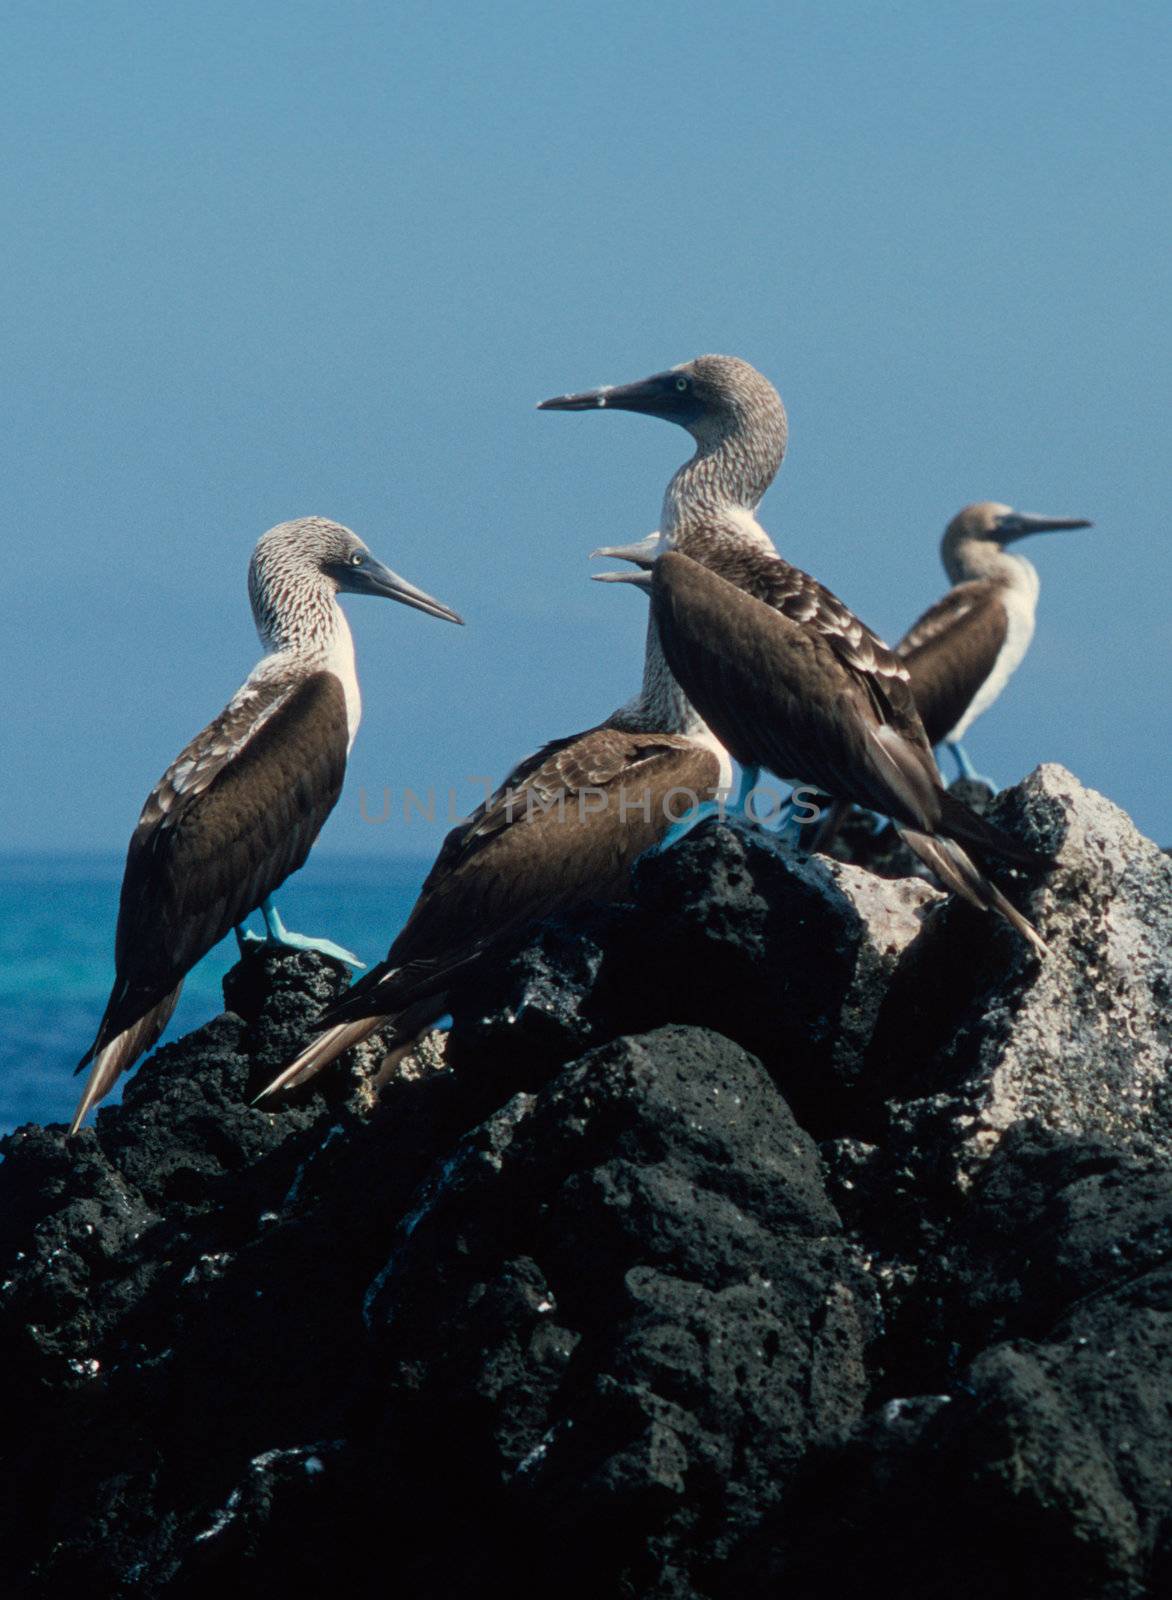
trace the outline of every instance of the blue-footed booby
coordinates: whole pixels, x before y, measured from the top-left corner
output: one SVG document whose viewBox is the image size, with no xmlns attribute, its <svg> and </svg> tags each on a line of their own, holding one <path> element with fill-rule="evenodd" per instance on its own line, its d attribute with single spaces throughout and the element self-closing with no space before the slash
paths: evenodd
<svg viewBox="0 0 1172 1600">
<path fill-rule="evenodd" d="M 702 545 L 717 534 L 771 552 L 774 544 L 756 516 L 759 504 L 783 463 L 788 439 L 788 417 L 778 391 L 762 373 L 741 358 L 708 353 L 635 382 L 557 396 L 539 403 L 539 410 L 590 411 L 604 409 L 633 411 L 669 420 L 684 428 L 695 439 L 695 452 L 670 478 L 662 500 L 660 529 L 628 552 L 602 546 L 594 555 L 620 554 L 646 565 L 666 542 L 686 551 L 694 539 Z M 649 617 L 645 658 L 665 677 L 670 677 L 653 620 Z M 758 780 L 756 770 L 744 770 L 730 804 L 733 811 L 743 809 Z M 683 823 L 661 843 L 668 844 L 689 826 Z"/>
<path fill-rule="evenodd" d="M 656 652 L 648 654 L 641 693 L 594 728 L 549 743 L 515 766 L 495 793 L 447 836 L 407 921 L 382 963 L 359 981 L 325 1014 L 323 1031 L 261 1092 L 259 1099 L 306 1082 L 345 1051 L 376 1032 L 394 1026 L 388 1049 L 405 1044 L 451 1009 L 452 994 L 487 958 L 496 959 L 518 945 L 532 926 L 584 903 L 620 902 L 629 891 L 630 867 L 703 797 L 727 791 L 732 778 L 729 756 L 689 705 Z"/>
<path fill-rule="evenodd" d="M 1083 519 L 1047 517 L 1018 512 L 1000 503 L 980 502 L 965 507 L 949 522 L 941 544 L 941 559 L 953 588 L 920 617 L 895 648 L 908 667 L 915 699 L 930 743 L 948 748 L 962 777 L 977 778 L 961 742 L 970 725 L 993 703 L 1023 659 L 1033 638 L 1039 583 L 1037 571 L 1025 556 L 1005 550 L 1008 544 L 1041 532 L 1087 528 L 1093 524 Z"/>
<path fill-rule="evenodd" d="M 910 691 L 908 668 L 830 592 L 779 556 L 753 513 L 785 449 L 785 413 L 772 385 L 745 361 L 708 355 L 633 384 L 566 395 L 543 403 L 548 410 L 626 409 L 655 415 L 685 427 L 697 441 L 697 452 L 669 483 L 659 537 L 648 555 L 648 541 L 608 553 L 634 560 L 639 570 L 623 577 L 651 590 L 653 634 L 684 694 L 736 760 L 750 773 L 764 766 L 786 783 L 813 785 L 833 798 L 852 800 L 891 815 L 918 856 L 954 891 L 981 908 L 997 910 L 1042 954 L 1046 948 L 1035 930 L 967 855 L 965 842 L 1035 867 L 1039 858 L 970 811 L 944 789 Z"/>
<path fill-rule="evenodd" d="M 974 847 L 1036 870 L 1047 862 L 972 811 L 944 788 L 913 699 L 907 668 L 834 594 L 780 557 L 718 536 L 704 548 L 702 559 L 668 548 L 647 568 L 616 576 L 650 590 L 653 616 L 671 672 L 732 755 L 746 768 L 766 768 L 786 783 L 807 785 L 890 816 L 912 850 L 948 888 L 979 908 L 998 912 L 1043 956 L 1047 948 L 1035 929 L 977 866 L 965 847 Z"/>
<path fill-rule="evenodd" d="M 947 526 L 941 544 L 941 559 L 953 587 L 916 621 L 894 648 L 909 670 L 913 694 L 930 743 L 950 750 L 960 777 L 996 788 L 976 772 L 961 742 L 970 725 L 996 700 L 1025 656 L 1033 636 L 1039 587 L 1037 569 L 1023 556 L 1005 551 L 1005 545 L 1036 533 L 1091 527 L 1086 519 L 1045 517 L 1021 512 L 998 502 L 978 502 L 964 507 Z M 838 800 L 826 810 L 812 833 L 811 849 L 829 850 L 851 807 Z"/>
<path fill-rule="evenodd" d="M 128 848 L 115 941 L 116 980 L 94 1042 L 78 1068 L 93 1065 L 69 1132 L 75 1134 L 88 1111 L 156 1040 L 174 1011 L 185 975 L 229 931 L 258 907 L 263 907 L 270 942 L 311 949 L 352 961 L 338 946 L 284 931 L 270 896 L 302 863 L 339 796 L 361 709 L 351 634 L 336 597 L 339 592 L 382 595 L 456 623 L 459 615 L 381 564 L 351 530 L 318 516 L 282 523 L 261 536 L 250 561 L 248 585 L 253 617 L 266 653 L 223 711 L 183 749 L 149 795 Z"/>
</svg>

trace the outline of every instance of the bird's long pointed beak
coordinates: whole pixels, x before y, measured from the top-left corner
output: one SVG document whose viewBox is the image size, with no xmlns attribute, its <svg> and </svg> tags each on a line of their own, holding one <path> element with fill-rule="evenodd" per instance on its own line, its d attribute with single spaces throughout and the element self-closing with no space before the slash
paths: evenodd
<svg viewBox="0 0 1172 1600">
<path fill-rule="evenodd" d="M 653 581 L 651 572 L 644 567 L 632 572 L 610 572 L 594 573 L 590 575 L 593 581 L 608 583 L 625 583 L 646 589 L 650 589 Z"/>
<path fill-rule="evenodd" d="M 661 552 L 664 546 L 662 535 L 657 530 L 641 540 L 626 546 L 600 547 L 591 552 L 591 558 L 604 557 L 628 561 L 638 566 L 646 568 L 650 567 Z"/>
<path fill-rule="evenodd" d="M 608 397 L 613 386 L 605 386 L 597 389 L 553 397 L 538 403 L 537 410 L 563 410 L 572 411 L 605 408 L 608 404 Z"/>
<path fill-rule="evenodd" d="M 1025 513 L 1017 514 L 1018 530 L 1014 537 L 1022 537 L 1037 533 L 1079 529 L 1092 527 L 1093 523 L 1085 519 L 1069 518 L 1055 518 Z"/>
<path fill-rule="evenodd" d="M 414 585 L 374 558 L 370 556 L 361 567 L 346 575 L 341 586 L 348 592 L 371 594 L 392 599 L 425 612 L 430 615 L 462 625 L 463 618 L 452 609 Z"/>
<path fill-rule="evenodd" d="M 624 385 L 614 385 L 550 398 L 539 403 L 537 409 L 578 411 L 603 408 L 655 413 L 663 411 L 666 397 L 674 392 L 675 375 L 671 373 L 658 373 L 648 378 Z"/>
</svg>

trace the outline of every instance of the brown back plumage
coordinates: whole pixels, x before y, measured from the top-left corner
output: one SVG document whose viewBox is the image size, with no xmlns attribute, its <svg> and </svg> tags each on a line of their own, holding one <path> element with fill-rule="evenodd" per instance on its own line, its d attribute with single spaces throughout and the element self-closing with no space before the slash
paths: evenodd
<svg viewBox="0 0 1172 1600">
<path fill-rule="evenodd" d="M 1037 866 L 1040 858 L 970 811 L 944 789 L 913 700 L 907 669 L 894 653 L 825 588 L 778 557 L 742 546 L 705 552 L 716 571 L 675 550 L 661 556 L 653 568 L 651 594 L 657 628 L 671 670 L 712 730 L 743 765 L 767 767 L 782 779 L 814 785 L 833 798 L 852 801 L 892 817 L 914 850 L 942 873 L 949 887 L 974 903 L 1001 912 L 1043 953 L 1042 941 L 966 856 L 959 841 Z"/>
<path fill-rule="evenodd" d="M 184 748 L 149 796 L 128 850 L 115 942 L 116 977 L 104 1017 L 82 1067 L 169 997 L 172 1007 L 188 970 L 303 862 L 341 792 L 348 750 L 344 689 L 332 672 L 320 671 L 299 680 L 277 679 L 242 694 Z M 122 1071 L 153 1041 L 153 1037 L 117 1069 Z"/>
<path fill-rule="evenodd" d="M 346 1049 L 431 994 L 436 996 L 435 1017 L 445 1011 L 453 983 L 488 955 L 496 958 L 536 923 L 586 902 L 609 903 L 627 894 L 631 865 L 663 836 L 673 819 L 664 811 L 667 799 L 677 817 L 689 808 L 690 796 L 710 799 L 721 780 L 720 760 L 712 748 L 682 735 L 634 732 L 603 724 L 582 734 L 550 743 L 516 767 L 492 797 L 447 836 L 409 918 L 382 963 L 358 982 L 324 1018 L 329 1028 L 266 1088 L 264 1095 L 306 1081 Z"/>
<path fill-rule="evenodd" d="M 719 761 L 712 751 L 683 736 L 626 732 L 604 725 L 549 744 L 518 766 L 485 804 L 447 836 L 411 913 L 383 963 L 353 987 L 335 1009 L 335 1018 L 381 1009 L 393 993 L 396 1007 L 418 996 L 420 987 L 543 919 L 582 901 L 610 902 L 628 891 L 630 866 L 671 826 L 663 811 L 664 796 L 677 787 L 709 799 L 719 780 Z"/>
<path fill-rule="evenodd" d="M 662 556 L 653 569 L 652 606 L 670 668 L 716 734 L 742 764 L 766 766 L 782 779 L 812 784 L 834 796 L 850 796 L 917 826 L 938 813 L 933 801 L 938 784 L 934 762 L 915 709 L 906 669 L 894 654 L 831 593 L 806 574 L 767 552 L 742 547 L 718 554 L 719 572 L 675 551 Z"/>
<path fill-rule="evenodd" d="M 895 648 L 908 670 L 914 698 L 930 744 L 937 745 L 957 726 L 996 664 L 1007 635 L 1008 620 L 999 584 L 985 579 L 960 584 L 927 610 Z"/>
</svg>

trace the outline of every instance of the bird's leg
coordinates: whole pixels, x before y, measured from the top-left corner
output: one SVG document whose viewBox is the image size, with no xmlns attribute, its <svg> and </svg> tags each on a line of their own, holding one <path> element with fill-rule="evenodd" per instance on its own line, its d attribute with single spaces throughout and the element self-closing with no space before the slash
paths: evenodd
<svg viewBox="0 0 1172 1600">
<path fill-rule="evenodd" d="M 952 755 L 957 767 L 959 777 L 973 783 L 978 783 L 988 788 L 993 795 L 999 792 L 998 787 L 991 779 L 978 773 L 960 742 L 945 742 L 945 747 Z"/>
<path fill-rule="evenodd" d="M 676 845 L 702 821 L 711 816 L 723 816 L 723 807 L 717 801 L 705 801 L 690 810 L 681 818 L 670 826 L 661 838 L 646 854 L 652 854 L 664 852 Z"/>
<path fill-rule="evenodd" d="M 722 820 L 738 817 L 761 826 L 772 822 L 772 815 L 760 819 L 749 802 L 760 782 L 760 767 L 752 766 L 739 769 L 735 786 L 720 799 L 702 802 L 673 824 L 649 853 L 661 853 L 673 847 L 702 821 L 714 816 Z"/>
<path fill-rule="evenodd" d="M 760 768 L 754 765 L 741 768 L 737 788 L 730 798 L 729 807 L 731 815 L 738 815 L 749 821 L 755 822 L 758 820 L 750 803 L 753 794 L 760 782 Z"/>
<path fill-rule="evenodd" d="M 740 767 L 736 785 L 729 793 L 723 803 L 722 814 L 763 825 L 771 821 L 771 813 L 759 817 L 756 810 L 757 791 L 760 787 L 761 768 L 754 766 Z M 766 796 L 774 791 L 764 790 Z"/>
<path fill-rule="evenodd" d="M 824 794 L 807 785 L 795 785 L 786 799 L 764 820 L 764 825 L 781 839 L 789 844 L 802 846 L 812 836 L 804 831 L 809 827 L 815 826 L 823 819 L 824 808 L 832 803 Z"/>
<path fill-rule="evenodd" d="M 702 802 L 672 824 L 648 854 L 661 853 L 673 848 L 701 822 L 714 815 L 723 821 L 727 816 L 744 814 L 745 797 L 756 782 L 756 769 L 744 769 L 738 777 L 737 786 L 721 798 Z"/>
<path fill-rule="evenodd" d="M 769 820 L 770 830 L 776 833 L 779 838 L 795 842 L 800 838 L 802 823 L 796 819 L 797 803 L 792 797 L 779 806 L 776 812 Z"/>
<path fill-rule="evenodd" d="M 246 930 L 235 929 L 242 954 L 246 945 L 260 944 L 269 946 L 314 952 L 342 962 L 357 969 L 362 969 L 366 966 L 360 959 L 334 942 L 291 932 L 285 928 L 271 896 L 266 896 L 260 907 L 266 928 L 266 935 L 262 937 Z"/>
<path fill-rule="evenodd" d="M 780 841 L 804 854 L 808 854 L 811 847 L 810 825 L 818 821 L 819 817 L 811 818 L 803 812 L 808 811 L 810 803 L 808 799 L 798 798 L 798 792 L 794 791 L 769 819 L 769 829 Z"/>
</svg>

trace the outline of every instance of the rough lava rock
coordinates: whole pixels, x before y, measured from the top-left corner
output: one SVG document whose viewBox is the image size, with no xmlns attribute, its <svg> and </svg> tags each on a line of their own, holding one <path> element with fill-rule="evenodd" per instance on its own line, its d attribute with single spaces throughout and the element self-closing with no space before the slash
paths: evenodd
<svg viewBox="0 0 1172 1600">
<path fill-rule="evenodd" d="M 992 818 L 1032 845 L 1055 854 L 1057 866 L 1026 892 L 1023 879 L 1005 883 L 1050 944 L 1050 958 L 1038 963 L 1007 927 L 956 903 L 946 906 L 905 953 L 884 1000 L 864 1065 L 878 1103 L 871 1133 L 904 1168 L 917 1207 L 943 1184 L 948 1206 L 1008 1129 L 1030 1120 L 1075 1137 L 1102 1137 L 1125 1148 L 1156 1149 L 1172 1160 L 1172 1080 L 1172 860 L 1137 832 L 1123 812 L 1055 766 L 1043 766 L 993 806 Z"/>
<path fill-rule="evenodd" d="M 914 1600 L 989 1595 L 1129 1600 L 1172 1593 L 1172 1163 L 1168 1060 L 1172 866 L 1115 807 L 1051 766 L 994 801 L 996 820 L 1058 859 L 1040 878 L 993 870 L 1051 944 L 1040 965 L 1008 929 L 897 870 L 889 839 L 853 824 L 844 841 L 853 863 L 803 857 L 752 828 L 708 824 L 634 874 L 631 902 L 544 927 L 458 999 L 444 1050 L 418 1055 L 371 1101 L 372 1050 L 274 1111 L 249 1103 L 343 981 L 336 967 L 313 956 L 252 954 L 226 980 L 228 1012 L 154 1055 L 78 1140 L 30 1125 L 8 1137 L 0 1173 L 0 1355 L 8 1382 L 0 1429 L 8 1488 L 0 1513 L 0 1593 L 195 1598 L 248 1582 L 287 1595 L 466 1597 L 502 1592 L 702 1600 L 787 1594 L 821 1600 L 886 1589 Z"/>
<path fill-rule="evenodd" d="M 769 1514 L 739 1554 L 738 1577 L 745 1595 L 856 1593 L 842 1562 L 843 1521 L 873 1570 L 899 1573 L 898 1592 L 910 1600 L 939 1596 L 1107 1596 L 1120 1600 L 1172 1593 L 1172 1171 L 1159 1159 L 1139 1160 L 1107 1145 L 1047 1131 L 1023 1123 L 1007 1134 L 975 1184 L 970 1204 L 936 1256 L 923 1264 L 913 1311 L 893 1333 L 899 1370 L 887 1373 L 887 1395 L 835 1444 L 810 1453 L 781 1506 Z"/>
<path fill-rule="evenodd" d="M 491 1070 L 514 1089 L 530 1088 L 585 1048 L 621 1033 L 639 1033 L 680 1020 L 719 1030 L 759 1057 L 814 1132 L 834 1117 L 840 1100 L 856 1087 L 864 1052 L 898 959 L 945 896 L 917 878 L 888 882 L 863 869 L 825 858 L 804 856 L 757 827 L 705 822 L 668 853 L 648 855 L 634 869 L 634 905 L 580 916 L 572 925 L 543 929 L 505 968 L 456 1004 L 448 1058 L 458 1071 L 465 1058 L 479 1079 Z"/>
</svg>

